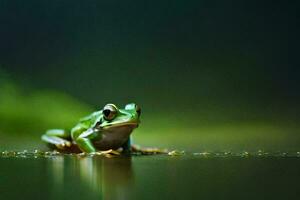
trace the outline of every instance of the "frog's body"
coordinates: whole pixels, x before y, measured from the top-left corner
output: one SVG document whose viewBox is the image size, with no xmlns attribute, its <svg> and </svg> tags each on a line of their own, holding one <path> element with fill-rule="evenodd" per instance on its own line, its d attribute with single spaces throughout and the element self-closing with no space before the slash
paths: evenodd
<svg viewBox="0 0 300 200">
<path fill-rule="evenodd" d="M 93 113 L 86 117 L 82 118 L 76 126 L 69 131 L 58 129 L 53 129 L 49 130 L 42 136 L 42 140 L 49 144 L 54 145 L 59 149 L 70 151 L 72 149 L 77 148 L 83 152 L 90 153 L 98 151 L 113 149 L 117 149 L 122 147 L 126 151 L 130 151 L 131 147 L 130 135 L 135 128 L 138 127 L 141 110 L 137 105 L 132 103 L 133 104 L 127 104 L 124 109 L 119 109 L 113 104 L 108 104 L 101 110 Z"/>
</svg>

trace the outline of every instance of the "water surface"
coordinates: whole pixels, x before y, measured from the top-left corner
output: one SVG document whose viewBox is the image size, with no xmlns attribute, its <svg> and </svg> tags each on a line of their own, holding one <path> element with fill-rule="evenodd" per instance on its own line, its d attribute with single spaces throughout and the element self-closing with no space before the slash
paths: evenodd
<svg viewBox="0 0 300 200">
<path fill-rule="evenodd" d="M 101 156 L 83 157 L 68 155 L 38 156 L 40 157 L 4 156 L 0 157 L 0 199 L 74 199 L 176 199 L 297 199 L 300 194 L 299 188 L 300 168 L 300 158 L 296 156 L 235 156 L 231 155 L 223 156 L 208 156 L 201 154 L 178 156 L 156 155 L 146 156 L 123 156 L 111 158 L 106 158 Z"/>
</svg>

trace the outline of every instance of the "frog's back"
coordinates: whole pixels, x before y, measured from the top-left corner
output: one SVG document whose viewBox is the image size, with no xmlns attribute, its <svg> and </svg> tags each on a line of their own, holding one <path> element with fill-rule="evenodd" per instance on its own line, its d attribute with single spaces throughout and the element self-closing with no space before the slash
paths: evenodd
<svg viewBox="0 0 300 200">
<path fill-rule="evenodd" d="M 101 113 L 101 111 L 97 111 L 92 113 L 91 114 L 80 119 L 78 124 L 80 124 L 84 125 L 88 127 L 91 127 L 101 116 L 102 111 Z"/>
<path fill-rule="evenodd" d="M 83 122 L 90 121 L 94 119 L 95 119 L 101 115 L 101 111 L 96 111 L 92 113 L 91 114 L 84 117 L 80 118 L 79 122 Z"/>
<path fill-rule="evenodd" d="M 101 117 L 101 111 L 96 111 L 91 114 L 80 119 L 78 123 L 71 129 L 71 138 L 74 140 L 83 132 L 90 128 L 91 127 L 95 124 L 99 117 Z"/>
</svg>

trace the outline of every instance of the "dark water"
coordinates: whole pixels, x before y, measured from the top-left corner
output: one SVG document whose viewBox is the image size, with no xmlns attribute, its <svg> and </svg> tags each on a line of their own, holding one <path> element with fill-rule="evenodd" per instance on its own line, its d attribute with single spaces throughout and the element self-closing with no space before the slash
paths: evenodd
<svg viewBox="0 0 300 200">
<path fill-rule="evenodd" d="M 300 171 L 300 158 L 296 156 L 288 157 L 279 156 L 253 157 L 241 157 L 228 155 L 224 157 L 208 157 L 196 155 L 168 156 L 141 156 L 108 158 L 97 156 L 91 157 L 59 156 L 30 158 L 14 157 L 0 157 L 0 164 L 1 168 L 0 175 L 0 199 L 98 199 L 214 199 L 298 199 L 300 195 L 299 187 Z"/>
</svg>

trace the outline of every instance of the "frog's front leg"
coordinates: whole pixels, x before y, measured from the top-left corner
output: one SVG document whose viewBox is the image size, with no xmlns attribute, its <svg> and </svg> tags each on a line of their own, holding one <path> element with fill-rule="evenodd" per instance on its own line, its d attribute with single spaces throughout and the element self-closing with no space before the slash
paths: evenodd
<svg viewBox="0 0 300 200">
<path fill-rule="evenodd" d="M 91 128 L 81 133 L 75 140 L 78 146 L 81 150 L 82 151 L 87 153 L 91 153 L 96 152 L 96 149 L 92 143 L 92 139 L 98 138 L 99 136 L 99 134 L 97 130 L 93 128 Z"/>
<path fill-rule="evenodd" d="M 70 138 L 70 133 L 62 129 L 52 129 L 47 131 L 46 132 L 44 135 L 42 135 L 41 139 L 45 142 L 49 144 L 55 145 L 56 147 L 60 149 L 64 149 L 65 147 L 69 147 L 71 146 L 71 142 L 67 140 Z"/>
</svg>

